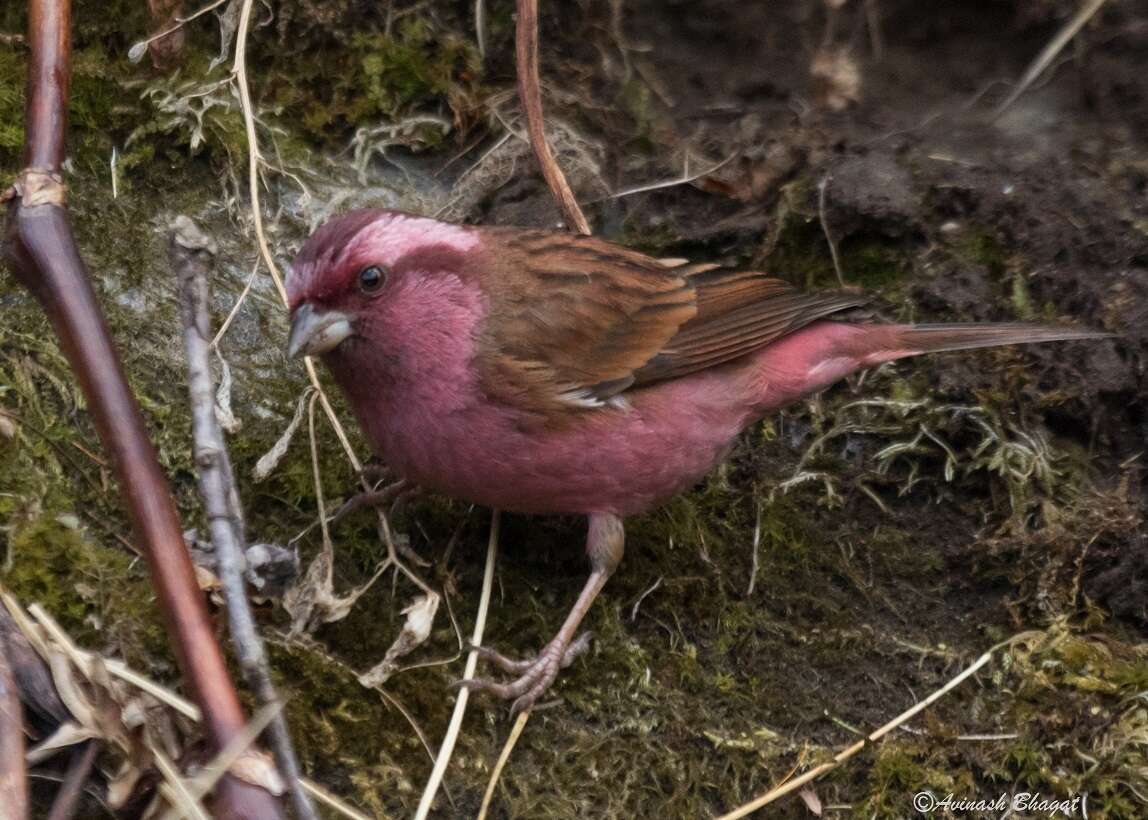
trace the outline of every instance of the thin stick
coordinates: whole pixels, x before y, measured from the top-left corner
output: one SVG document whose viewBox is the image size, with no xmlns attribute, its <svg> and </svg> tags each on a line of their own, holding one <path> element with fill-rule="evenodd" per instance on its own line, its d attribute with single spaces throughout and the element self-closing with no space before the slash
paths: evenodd
<svg viewBox="0 0 1148 820">
<path fill-rule="evenodd" d="M 846 287 L 835 241 L 830 231 L 826 215 L 826 199 L 828 184 L 830 180 L 830 176 L 824 176 L 818 184 L 818 201 L 819 217 L 822 229 L 828 243 L 835 272 L 841 287 Z"/>
<path fill-rule="evenodd" d="M 822 764 L 796 778 L 781 783 L 762 796 L 718 818 L 717 820 L 738 820 L 815 780 L 824 774 L 836 768 L 870 744 L 874 743 L 937 701 L 972 675 L 989 661 L 997 649 L 1009 642 L 997 645 L 985 652 L 971 665 L 939 689 L 866 737 L 841 751 L 830 761 Z"/>
<path fill-rule="evenodd" d="M 227 446 L 215 412 L 214 385 L 210 367 L 210 328 L 208 274 L 214 264 L 215 244 L 189 219 L 179 216 L 174 223 L 170 248 L 171 258 L 179 281 L 194 442 L 195 461 L 199 469 L 199 482 L 217 562 L 216 567 L 226 603 L 232 641 L 242 673 L 261 708 L 275 708 L 269 727 L 270 746 L 281 774 L 290 789 L 295 811 L 300 820 L 317 820 L 315 809 L 299 783 L 300 769 L 285 719 L 278 708 L 281 702 L 271 679 L 266 654 L 247 599 L 244 572 L 246 565 L 246 547 L 239 499 Z"/>
<path fill-rule="evenodd" d="M 368 815 L 364 814 L 312 781 L 303 778 L 302 784 L 313 797 L 317 800 L 352 820 L 373 820 Z"/>
<path fill-rule="evenodd" d="M 0 635 L 0 804 L 13 820 L 22 820 L 28 816 L 28 800 L 22 704 L 9 661 L 6 641 Z"/>
<path fill-rule="evenodd" d="M 884 41 L 881 23 L 881 16 L 876 0 L 864 0 L 866 21 L 872 53 L 875 61 L 879 62 L 883 59 L 884 47 Z"/>
<path fill-rule="evenodd" d="M 425 820 L 429 814 L 435 797 L 444 776 L 460 731 L 469 696 L 469 688 L 461 687 L 457 693 L 455 707 L 431 774 L 423 793 L 414 820 Z M 492 514 L 491 525 L 481 593 L 475 624 L 470 643 L 472 647 L 481 646 L 492 589 L 500 526 L 500 513 L 496 509 Z M 472 678 L 477 667 L 479 653 L 475 648 L 468 653 L 463 680 Z"/>
<path fill-rule="evenodd" d="M 543 115 L 539 72 L 538 0 L 517 0 L 516 59 L 518 92 L 523 108 L 531 145 L 546 181 L 568 226 L 579 233 L 586 235 L 591 233 L 590 226 L 554 157 L 545 135 L 545 123 Z"/>
<path fill-rule="evenodd" d="M 233 305 L 224 321 L 220 326 L 212 340 L 211 347 L 217 347 L 220 341 L 226 333 L 245 301 L 255 281 L 257 275 L 260 261 L 257 257 L 243 289 Z"/>
<path fill-rule="evenodd" d="M 531 714 L 531 710 L 527 710 L 520 713 L 515 722 L 493 770 L 485 793 L 483 798 L 477 820 L 485 820 L 496 787 L 503 769 Z"/>
<path fill-rule="evenodd" d="M 175 17 L 175 24 L 165 30 L 153 35 L 145 40 L 134 44 L 129 51 L 129 59 L 138 56 L 142 60 L 143 52 L 151 43 L 164 38 L 174 33 L 188 23 L 224 4 L 229 0 L 213 0 L 215 1 L 186 17 Z"/>
<path fill-rule="evenodd" d="M 170 814 L 174 811 L 179 819 L 190 818 L 190 820 L 211 820 L 195 796 L 191 793 L 189 785 L 176 765 L 160 749 L 154 749 L 152 762 L 164 779 L 164 783 L 158 788 L 173 808 L 160 820 L 171 820 Z"/>
<path fill-rule="evenodd" d="M 1062 50 L 1100 9 L 1107 0 L 1086 0 L 1081 8 L 1053 38 L 1030 64 L 1015 88 L 991 115 L 993 119 L 998 118 L 1026 91 Z"/>
<path fill-rule="evenodd" d="M 247 81 L 246 60 L 246 42 L 253 0 L 244 0 L 237 29 L 235 55 L 233 69 L 238 87 L 248 145 L 249 165 L 248 180 L 251 212 L 259 250 L 272 278 L 279 296 L 285 309 L 289 303 L 282 277 L 271 254 L 264 230 L 260 203 L 258 169 L 261 161 L 255 124 L 254 110 Z M 361 473 L 361 464 L 355 455 L 344 430 L 319 381 L 312 361 L 309 356 L 305 361 L 305 368 L 312 386 L 320 395 L 324 411 L 335 430 L 337 436 L 355 470 Z"/>
</svg>

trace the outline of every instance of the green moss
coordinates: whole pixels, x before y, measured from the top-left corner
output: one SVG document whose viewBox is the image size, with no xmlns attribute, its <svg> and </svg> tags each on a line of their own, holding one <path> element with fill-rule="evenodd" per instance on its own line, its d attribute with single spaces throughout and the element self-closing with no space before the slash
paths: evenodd
<svg viewBox="0 0 1148 820">
<path fill-rule="evenodd" d="M 911 256 L 907 253 L 903 243 L 880 238 L 857 237 L 848 239 L 841 244 L 840 252 L 847 283 L 859 285 L 868 291 L 882 292 L 904 278 L 910 272 Z"/>
<path fill-rule="evenodd" d="M 839 287 L 831 253 L 819 221 L 813 218 L 790 217 L 784 224 L 782 234 L 768 262 L 769 272 L 807 289 L 823 289 Z M 838 252 L 843 276 L 847 285 L 859 286 L 870 292 L 887 292 L 911 271 L 911 255 L 902 243 L 875 235 L 857 234 L 838 240 Z"/>
<path fill-rule="evenodd" d="M 445 100 L 453 111 L 455 120 L 469 119 L 482 67 L 472 41 L 434 26 L 426 17 L 410 16 L 401 20 L 392 36 L 378 30 L 361 31 L 353 35 L 349 44 L 338 50 L 319 50 L 293 54 L 290 64 L 283 64 L 278 75 L 268 75 L 268 92 L 278 108 L 290 110 L 309 137 L 327 140 L 348 135 L 352 129 L 400 120 L 411 114 L 429 108 L 438 109 Z M 440 130 L 427 126 L 405 136 L 413 141 L 417 137 L 423 145 L 433 144 L 443 137 Z M 281 62 L 269 54 L 267 59 L 277 67 Z"/>
<path fill-rule="evenodd" d="M 40 603 L 79 643 L 110 651 L 157 673 L 171 666 L 165 636 L 153 605 L 154 600 L 144 568 L 123 550 L 102 546 L 83 531 L 79 518 L 68 512 L 53 517 L 43 515 L 11 532 L 8 539 L 8 569 L 0 575 L 5 586 L 23 603 Z"/>
<path fill-rule="evenodd" d="M 8 47 L 0 47 L 0 168 L 14 170 L 21 154 L 23 139 L 23 127 L 25 71 L 26 56 L 16 49 Z"/>
<path fill-rule="evenodd" d="M 995 235 L 986 230 L 971 228 L 963 232 L 956 246 L 958 255 L 973 264 L 983 266 L 995 277 L 1002 277 L 1006 270 L 1008 259 L 1006 251 Z"/>
</svg>

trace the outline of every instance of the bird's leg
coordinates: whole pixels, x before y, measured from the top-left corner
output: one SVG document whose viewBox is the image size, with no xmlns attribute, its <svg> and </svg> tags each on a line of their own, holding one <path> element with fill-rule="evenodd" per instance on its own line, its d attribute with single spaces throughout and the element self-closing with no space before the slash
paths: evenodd
<svg viewBox="0 0 1148 820">
<path fill-rule="evenodd" d="M 549 689 L 559 672 L 589 647 L 589 633 L 575 638 L 578 628 L 599 593 L 620 562 L 624 551 L 624 532 L 622 520 L 613 514 L 592 514 L 589 519 L 587 550 L 591 565 L 590 576 L 557 634 L 535 658 L 526 660 L 513 660 L 491 649 L 477 648 L 481 656 L 505 671 L 520 676 L 511 682 L 503 683 L 481 678 L 462 680 L 457 685 L 476 691 L 485 691 L 503 699 L 514 699 L 512 715 L 528 709 Z"/>
</svg>

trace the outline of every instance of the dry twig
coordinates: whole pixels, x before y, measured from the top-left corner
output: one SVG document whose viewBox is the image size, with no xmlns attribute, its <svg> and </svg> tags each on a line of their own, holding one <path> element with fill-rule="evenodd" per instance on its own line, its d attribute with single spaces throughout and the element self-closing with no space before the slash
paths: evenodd
<svg viewBox="0 0 1148 820">
<path fill-rule="evenodd" d="M 75 699 L 74 679 L 69 675 L 72 667 L 88 682 L 103 688 L 110 693 L 120 691 L 107 675 L 150 697 L 168 709 L 197 723 L 203 721 L 199 709 L 189 701 L 131 669 L 119 660 L 100 656 L 79 648 L 55 621 L 37 605 L 31 605 L 27 613 L 0 585 L 0 643 L 6 642 L 10 654 L 15 656 L 15 671 L 21 695 L 29 707 L 58 727 L 71 722 L 74 727 L 80 718 L 64 704 L 56 687 L 55 674 L 73 687 L 70 703 L 81 711 L 90 712 L 91 708 L 84 700 Z M 352 820 L 370 820 L 366 816 L 313 782 L 302 777 L 302 786 L 317 800 Z M 72 733 L 81 743 L 97 733 L 80 731 Z M 180 782 L 175 788 L 189 791 L 182 777 L 173 769 Z M 125 696 L 121 693 L 114 699 L 121 704 Z M 150 752 L 143 748 L 141 755 L 149 758 Z M 54 659 L 50 670 L 48 659 Z"/>
<path fill-rule="evenodd" d="M 74 752 L 61 785 L 48 816 L 46 820 L 71 820 L 75 815 L 82 797 L 85 784 L 90 776 L 100 747 L 99 743 L 94 739 L 85 742 Z"/>
<path fill-rule="evenodd" d="M 827 175 L 821 179 L 818 185 L 818 208 L 820 224 L 830 249 L 833 265 L 839 284 L 842 288 L 846 286 L 837 248 L 836 243 L 831 233 L 827 219 L 826 208 L 827 188 L 831 178 Z"/>
<path fill-rule="evenodd" d="M 216 568 L 227 605 L 232 642 L 244 677 L 262 708 L 282 705 L 272 682 L 263 644 L 259 637 L 246 595 L 244 575 L 246 564 L 242 514 L 228 450 L 216 414 L 213 379 L 210 368 L 210 330 L 208 273 L 214 263 L 215 243 L 189 219 L 179 216 L 172 227 L 171 258 L 178 277 L 192 414 L 195 460 L 199 470 L 199 482 L 217 562 Z M 300 771 L 285 718 L 277 711 L 270 719 L 270 742 L 276 762 L 291 791 L 295 812 L 303 820 L 317 820 L 315 810 L 299 782 Z"/>
</svg>

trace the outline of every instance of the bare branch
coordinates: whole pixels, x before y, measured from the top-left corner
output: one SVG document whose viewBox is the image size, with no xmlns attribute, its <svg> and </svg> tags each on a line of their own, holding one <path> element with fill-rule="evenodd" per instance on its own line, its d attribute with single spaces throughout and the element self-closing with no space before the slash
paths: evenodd
<svg viewBox="0 0 1148 820">
<path fill-rule="evenodd" d="M 257 631 L 245 591 L 246 548 L 240 504 L 227 447 L 215 412 L 214 385 L 210 367 L 210 330 L 208 274 L 214 263 L 215 245 L 189 218 L 180 216 L 173 225 L 170 248 L 171 261 L 178 277 L 193 426 L 195 460 L 199 470 L 199 481 L 217 561 L 216 567 L 227 605 L 232 642 L 244 676 L 262 709 L 280 705 L 269 671 L 264 648 Z M 285 719 L 277 710 L 269 724 L 271 747 L 279 770 L 289 785 L 297 815 L 304 820 L 317 820 L 315 810 L 299 782 L 300 771 Z"/>
</svg>

